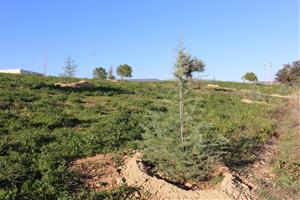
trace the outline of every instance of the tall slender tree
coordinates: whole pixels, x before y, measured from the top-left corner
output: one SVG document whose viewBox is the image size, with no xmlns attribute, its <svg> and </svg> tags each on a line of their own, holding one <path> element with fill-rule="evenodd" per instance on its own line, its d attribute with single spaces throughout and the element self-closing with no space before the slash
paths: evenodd
<svg viewBox="0 0 300 200">
<path fill-rule="evenodd" d="M 152 165 L 150 172 L 167 180 L 176 183 L 185 184 L 187 180 L 204 180 L 208 178 L 212 171 L 213 167 L 219 160 L 227 155 L 228 141 L 220 135 L 210 135 L 212 130 L 211 125 L 203 121 L 199 121 L 199 115 L 202 115 L 200 105 L 202 102 L 199 97 L 194 96 L 189 89 L 188 81 L 193 77 L 193 72 L 204 71 L 204 64 L 200 59 L 192 58 L 188 51 L 187 52 L 181 43 L 178 50 L 178 53 L 173 73 L 176 78 L 179 86 L 165 96 L 168 100 L 168 103 L 164 104 L 165 109 L 161 112 L 153 111 L 151 116 L 149 122 L 145 122 L 143 137 L 141 144 L 141 148 L 143 156 L 142 160 Z M 176 95 L 174 99 L 172 94 Z"/>
<path fill-rule="evenodd" d="M 178 81 L 179 97 L 179 106 L 180 128 L 180 136 L 182 143 L 184 139 L 184 98 L 185 100 L 184 92 L 187 87 L 187 81 L 192 78 L 194 72 L 203 72 L 205 69 L 205 65 L 203 61 L 195 57 L 193 58 L 192 59 L 190 54 L 184 47 L 182 42 L 181 40 L 179 45 L 178 52 L 178 53 L 175 65 L 174 75 Z"/>
<path fill-rule="evenodd" d="M 67 56 L 65 59 L 65 65 L 63 67 L 63 76 L 69 79 L 69 80 L 73 77 L 74 77 L 78 67 L 75 63 L 75 62 L 72 58 L 71 56 Z"/>
</svg>

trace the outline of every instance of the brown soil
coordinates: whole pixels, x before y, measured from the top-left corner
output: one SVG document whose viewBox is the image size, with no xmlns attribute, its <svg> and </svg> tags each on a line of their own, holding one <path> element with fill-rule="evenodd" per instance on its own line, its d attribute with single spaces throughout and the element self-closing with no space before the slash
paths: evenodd
<svg viewBox="0 0 300 200">
<path fill-rule="evenodd" d="M 293 96 L 288 95 L 284 96 L 284 95 L 275 94 L 271 94 L 270 96 L 275 97 L 284 98 L 288 99 L 292 97 Z"/>
<path fill-rule="evenodd" d="M 223 200 L 254 200 L 255 198 L 251 194 L 251 186 L 242 181 L 238 175 L 232 172 L 226 167 L 222 168 L 224 178 L 223 181 L 214 188 L 202 190 L 187 190 L 180 188 L 161 179 L 148 175 L 139 165 L 138 159 L 139 161 L 140 154 L 137 153 L 132 156 L 124 158 L 124 165 L 121 169 L 117 168 L 111 154 L 99 154 L 95 156 L 76 160 L 71 164 L 71 170 L 76 171 L 82 175 L 81 182 L 95 191 L 107 191 L 118 187 L 125 183 L 129 186 L 140 187 L 143 192 L 143 196 L 138 198 L 155 200 L 162 199 L 187 199 L 191 200 L 195 199 L 200 200 L 216 200 L 214 199 Z"/>
<path fill-rule="evenodd" d="M 126 181 L 129 186 L 136 186 L 141 188 L 145 192 L 149 194 L 148 199 L 187 199 L 191 200 L 195 199 L 199 200 L 203 199 L 208 200 L 216 200 L 214 199 L 223 200 L 235 199 L 244 200 L 251 200 L 256 198 L 251 195 L 250 191 L 252 187 L 242 181 L 237 174 L 235 174 L 228 169 L 229 168 L 224 167 L 223 172 L 224 178 L 222 182 L 214 189 L 201 190 L 185 190 L 156 177 L 149 176 L 145 171 L 141 170 L 139 165 L 137 161 L 141 154 L 135 154 L 134 156 L 126 158 L 124 167 L 122 168 L 121 175 Z"/>
<path fill-rule="evenodd" d="M 266 104 L 267 106 L 267 103 L 266 102 L 258 101 L 254 101 L 250 99 L 241 99 L 242 102 L 249 104 L 255 104 L 253 103 L 260 104 Z"/>
<path fill-rule="evenodd" d="M 81 179 L 82 183 L 91 188 L 97 191 L 101 191 L 110 190 L 114 188 L 118 187 L 120 180 L 120 173 L 119 175 L 120 170 L 117 169 L 112 157 L 110 154 L 98 154 L 98 155 L 77 160 L 72 163 L 71 170 L 74 171 L 78 172 L 82 175 Z"/>
<path fill-rule="evenodd" d="M 207 87 L 212 88 L 219 88 L 220 86 L 216 84 L 207 84 Z"/>
<path fill-rule="evenodd" d="M 278 153 L 277 143 L 278 141 L 276 137 L 272 137 L 263 148 L 259 154 L 258 157 L 257 161 L 246 169 L 244 171 L 243 179 L 248 181 L 252 183 L 254 186 L 254 191 L 260 190 L 261 188 L 259 187 L 271 188 L 273 184 L 271 180 L 275 176 L 272 172 L 271 162 L 272 160 Z"/>
<path fill-rule="evenodd" d="M 71 83 L 63 83 L 59 82 L 54 84 L 55 86 L 62 87 L 77 88 L 93 88 L 96 86 L 92 84 L 87 81 L 83 80 L 80 81 Z"/>
</svg>

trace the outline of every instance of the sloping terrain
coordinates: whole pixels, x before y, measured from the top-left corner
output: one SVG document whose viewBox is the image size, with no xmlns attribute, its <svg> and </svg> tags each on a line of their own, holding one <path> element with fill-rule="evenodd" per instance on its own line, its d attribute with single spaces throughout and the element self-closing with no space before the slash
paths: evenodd
<svg viewBox="0 0 300 200">
<path fill-rule="evenodd" d="M 292 200 L 300 198 L 300 147 L 299 122 L 300 106 L 299 102 L 300 97 L 298 93 L 293 94 L 283 104 L 277 115 L 278 126 L 275 137 L 270 138 L 259 156 L 258 161 L 253 166 L 252 165 L 246 173 L 251 175 L 250 180 L 257 185 L 255 191 L 261 199 L 270 199 L 274 200 L 287 199 Z"/>
<path fill-rule="evenodd" d="M 176 82 L 167 81 L 148 83 L 100 81 L 95 79 L 85 80 L 94 86 L 92 87 L 65 87 L 55 86 L 55 83 L 64 82 L 63 78 L 28 75 L 0 75 L 0 199 L 103 199 L 107 198 L 118 199 L 134 189 L 126 186 L 110 191 L 105 189 L 105 181 L 101 184 L 99 179 L 89 180 L 92 185 L 91 189 L 85 185 L 80 172 L 84 174 L 90 173 L 88 166 L 82 166 L 78 159 L 109 153 L 113 155 L 117 152 L 126 152 L 130 149 L 137 149 L 141 140 L 145 125 L 149 124 L 151 120 L 148 114 L 152 112 L 159 114 L 170 112 L 170 104 L 177 105 Z M 229 166 L 236 169 L 255 161 L 256 157 L 253 151 L 268 141 L 276 128 L 276 121 L 274 114 L 283 100 L 277 97 L 269 97 L 260 93 L 280 94 L 285 95 L 281 92 L 282 86 L 273 86 L 257 85 L 253 86 L 248 84 L 217 82 L 222 87 L 234 88 L 253 91 L 250 93 L 246 93 L 206 87 L 207 84 L 195 83 L 195 88 L 190 94 L 199 109 L 193 116 L 196 121 L 204 122 L 208 125 L 204 131 L 224 137 L 229 141 L 228 152 L 231 156 L 225 158 Z M 240 99 L 248 99 L 255 101 L 267 102 L 268 104 L 245 104 Z M 71 163 L 78 161 L 79 172 L 70 169 Z M 114 168 L 104 167 L 93 173 L 101 173 L 107 169 L 111 169 L 110 173 L 115 174 Z M 77 78 L 72 82 L 79 82 Z M 108 161 L 106 165 L 112 166 Z M 110 159 L 106 156 L 103 160 Z"/>
</svg>

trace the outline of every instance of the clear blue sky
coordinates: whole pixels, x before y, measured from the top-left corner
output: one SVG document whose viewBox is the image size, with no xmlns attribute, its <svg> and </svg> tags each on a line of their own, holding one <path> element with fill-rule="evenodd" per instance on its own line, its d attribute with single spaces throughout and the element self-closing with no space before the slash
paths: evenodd
<svg viewBox="0 0 300 200">
<path fill-rule="evenodd" d="M 133 78 L 149 78 L 170 79 L 175 57 L 175 51 L 180 37 L 184 38 L 185 46 L 190 50 L 191 54 L 204 60 L 207 66 L 206 78 L 212 78 L 214 73 L 216 79 L 240 81 L 240 78 L 244 72 L 251 71 L 256 72 L 260 80 L 265 80 L 266 72 L 264 65 L 272 60 L 274 65 L 274 72 L 281 68 L 282 64 L 287 63 L 299 58 L 299 0 L 293 0 L 25 0 L 0 0 L 0 69 L 22 66 L 21 68 L 42 72 L 43 60 L 46 50 L 48 55 L 48 74 L 55 75 L 61 74 L 65 56 L 69 55 L 73 57 L 79 67 L 77 77 L 91 77 L 93 68 L 97 66 L 103 66 L 108 69 L 110 65 L 115 67 L 126 62 L 134 68 Z"/>
</svg>

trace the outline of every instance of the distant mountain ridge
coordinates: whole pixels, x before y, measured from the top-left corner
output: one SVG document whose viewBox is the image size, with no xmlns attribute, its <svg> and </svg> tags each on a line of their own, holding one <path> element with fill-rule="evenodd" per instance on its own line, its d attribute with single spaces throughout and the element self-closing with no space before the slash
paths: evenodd
<svg viewBox="0 0 300 200">
<path fill-rule="evenodd" d="M 130 79 L 127 81 L 138 82 L 154 82 L 161 81 L 161 80 L 153 78 L 148 78 L 144 79 Z"/>
</svg>

